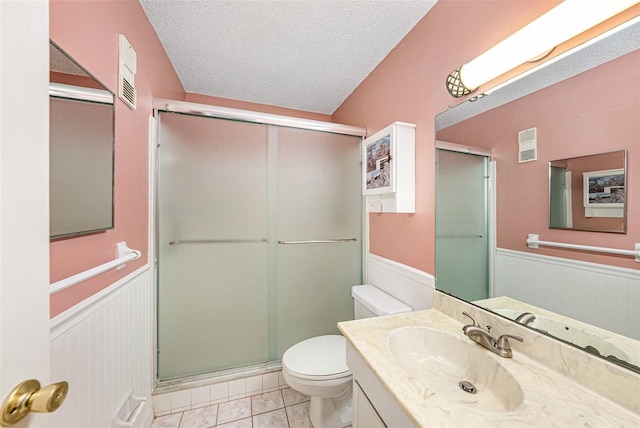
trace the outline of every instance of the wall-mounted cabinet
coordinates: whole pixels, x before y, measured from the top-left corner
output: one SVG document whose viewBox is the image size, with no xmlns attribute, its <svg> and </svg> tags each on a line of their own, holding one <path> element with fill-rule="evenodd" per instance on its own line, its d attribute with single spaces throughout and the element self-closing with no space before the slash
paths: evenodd
<svg viewBox="0 0 640 428">
<path fill-rule="evenodd" d="M 367 211 L 374 212 L 415 213 L 415 125 L 401 122 L 395 122 L 364 140 L 363 151 L 363 193 L 366 197 L 366 205 Z"/>
</svg>

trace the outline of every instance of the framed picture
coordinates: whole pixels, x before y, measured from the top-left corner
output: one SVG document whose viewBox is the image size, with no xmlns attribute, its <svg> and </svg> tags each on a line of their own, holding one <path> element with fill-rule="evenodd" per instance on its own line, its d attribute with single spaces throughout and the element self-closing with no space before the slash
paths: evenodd
<svg viewBox="0 0 640 428">
<path fill-rule="evenodd" d="M 584 208 L 624 208 L 625 196 L 626 198 L 625 176 L 624 169 L 607 170 L 588 172 L 583 173 L 583 182 L 584 204 Z"/>
<path fill-rule="evenodd" d="M 393 174 L 393 164 L 392 159 L 393 145 L 391 128 L 386 128 L 364 141 L 364 151 L 363 155 L 364 173 L 364 178 L 363 195 L 369 195 L 374 194 L 389 193 L 394 191 Z"/>
</svg>

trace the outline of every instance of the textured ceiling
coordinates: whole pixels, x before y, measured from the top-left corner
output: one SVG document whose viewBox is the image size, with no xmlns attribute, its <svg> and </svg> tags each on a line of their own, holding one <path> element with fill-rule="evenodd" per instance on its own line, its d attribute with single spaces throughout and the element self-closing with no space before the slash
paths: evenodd
<svg viewBox="0 0 640 428">
<path fill-rule="evenodd" d="M 155 30 L 187 92 L 266 104 L 326 114 L 332 114 L 346 98 L 386 56 L 429 10 L 435 4 L 434 0 L 162 0 L 140 0 L 143 8 Z"/>
</svg>

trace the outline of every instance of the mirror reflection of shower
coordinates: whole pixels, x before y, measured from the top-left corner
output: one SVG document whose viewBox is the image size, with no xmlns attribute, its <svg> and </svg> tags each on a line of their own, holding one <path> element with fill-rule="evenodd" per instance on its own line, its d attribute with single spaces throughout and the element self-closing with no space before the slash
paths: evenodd
<svg viewBox="0 0 640 428">
<path fill-rule="evenodd" d="M 549 228 L 572 228 L 572 211 L 571 200 L 572 196 L 571 179 L 571 171 L 567 169 L 565 162 L 550 162 L 550 179 L 549 186 L 550 190 L 549 197 Z"/>
</svg>

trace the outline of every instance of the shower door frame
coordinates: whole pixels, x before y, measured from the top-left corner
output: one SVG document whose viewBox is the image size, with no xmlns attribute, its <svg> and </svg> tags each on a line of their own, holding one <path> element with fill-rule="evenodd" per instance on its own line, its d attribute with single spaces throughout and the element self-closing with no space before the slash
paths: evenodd
<svg viewBox="0 0 640 428">
<path fill-rule="evenodd" d="M 354 126 L 252 111 L 163 99 L 153 99 L 153 114 L 150 118 L 149 141 L 150 178 L 153 198 L 150 202 L 150 215 L 149 246 L 150 260 L 153 260 L 153 362 L 154 388 L 174 385 L 178 382 L 182 383 L 197 382 L 214 378 L 237 378 L 244 377 L 249 373 L 244 373 L 244 368 L 231 369 L 218 372 L 192 375 L 179 379 L 158 380 L 158 313 L 157 309 L 158 301 L 157 283 L 158 279 L 158 225 L 159 209 L 158 205 L 159 161 L 159 130 L 160 125 L 159 116 L 160 112 L 180 113 L 211 118 L 232 120 L 265 125 L 272 125 L 360 137 L 360 152 L 362 148 L 362 142 L 366 136 L 366 129 Z M 366 261 L 364 257 L 368 250 L 367 213 L 362 209 L 361 228 L 362 278 L 366 277 Z M 266 372 L 279 368 L 280 363 L 271 361 L 257 365 L 257 370 Z M 253 369 L 251 375 L 259 374 Z M 248 366 L 251 370 L 254 366 Z"/>
</svg>

